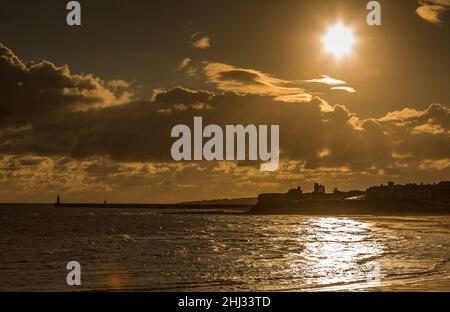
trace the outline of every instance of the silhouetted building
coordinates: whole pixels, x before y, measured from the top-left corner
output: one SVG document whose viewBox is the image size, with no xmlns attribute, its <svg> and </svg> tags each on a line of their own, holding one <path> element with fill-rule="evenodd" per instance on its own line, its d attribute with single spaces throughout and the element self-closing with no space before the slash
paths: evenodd
<svg viewBox="0 0 450 312">
<path fill-rule="evenodd" d="M 397 185 L 393 182 L 389 182 L 385 185 L 369 187 L 366 191 L 355 190 L 347 191 L 339 191 L 336 187 L 332 193 L 325 193 L 325 186 L 314 182 L 314 191 L 310 193 L 303 193 L 301 187 L 294 188 L 285 193 L 272 193 L 260 194 L 258 197 L 258 207 L 264 206 L 277 208 L 271 212 L 275 212 L 279 209 L 286 208 L 285 212 L 296 212 L 296 209 L 304 208 L 307 209 L 312 208 L 335 213 L 338 208 L 351 213 L 366 214 L 370 211 L 376 213 L 395 213 L 401 211 L 409 213 L 432 211 L 446 214 L 450 212 L 450 181 L 444 181 L 437 184 L 413 184 Z"/>
<path fill-rule="evenodd" d="M 296 202 L 302 199 L 303 197 L 303 192 L 301 187 L 299 185 L 299 187 L 292 189 L 289 190 L 286 197 L 287 197 L 289 201 L 294 202 Z"/>
<path fill-rule="evenodd" d="M 317 194 L 325 194 L 325 186 L 321 184 L 317 183 L 314 183 L 314 193 Z"/>
<path fill-rule="evenodd" d="M 325 194 L 325 188 L 322 184 L 314 183 L 314 191 L 310 193 L 304 193 L 301 187 L 294 188 L 290 189 L 287 193 L 266 193 L 258 195 L 258 202 L 263 203 L 295 203 L 303 201 L 314 200 L 342 200 L 348 197 L 348 193 L 344 192 L 340 192 L 335 194 Z"/>
<path fill-rule="evenodd" d="M 299 196 L 303 194 L 302 188 L 299 186 L 296 188 L 292 189 L 288 191 L 288 195 L 293 196 Z"/>
<path fill-rule="evenodd" d="M 444 181 L 437 184 L 413 184 L 397 185 L 390 181 L 387 185 L 383 185 L 371 187 L 366 190 L 366 195 L 368 199 L 375 199 L 379 200 L 392 199 L 424 200 L 429 200 L 446 202 L 450 202 L 450 181 Z"/>
</svg>

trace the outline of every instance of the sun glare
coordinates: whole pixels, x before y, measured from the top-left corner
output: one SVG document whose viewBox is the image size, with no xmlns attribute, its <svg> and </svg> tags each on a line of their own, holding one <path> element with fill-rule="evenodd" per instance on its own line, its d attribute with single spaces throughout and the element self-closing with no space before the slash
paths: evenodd
<svg viewBox="0 0 450 312">
<path fill-rule="evenodd" d="M 331 54 L 335 56 L 335 57 L 339 59 L 350 53 L 354 44 L 355 40 L 352 29 L 347 27 L 342 24 L 337 24 L 331 27 L 323 38 L 323 44 L 324 42 L 326 52 Z"/>
</svg>

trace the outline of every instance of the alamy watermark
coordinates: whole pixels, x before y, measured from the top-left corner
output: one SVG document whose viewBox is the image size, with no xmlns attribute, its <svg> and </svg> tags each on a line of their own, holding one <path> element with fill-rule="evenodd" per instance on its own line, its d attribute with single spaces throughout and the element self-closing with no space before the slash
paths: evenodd
<svg viewBox="0 0 450 312">
<path fill-rule="evenodd" d="M 171 129 L 171 138 L 178 138 L 173 144 L 171 150 L 171 155 L 174 161 L 206 160 L 209 161 L 217 160 L 260 161 L 265 162 L 260 165 L 260 171 L 274 171 L 278 169 L 279 165 L 279 125 L 246 125 L 226 125 L 225 132 L 221 126 L 212 124 L 203 128 L 203 121 L 202 117 L 194 117 L 194 125 L 193 134 L 189 125 L 177 125 Z M 269 127 L 270 129 L 270 150 L 269 147 Z"/>
<path fill-rule="evenodd" d="M 381 4 L 377 1 L 370 1 L 369 3 L 368 1 L 366 8 L 370 11 L 368 15 L 366 20 L 368 25 L 371 26 L 380 26 L 381 24 Z"/>
<path fill-rule="evenodd" d="M 79 262 L 77 261 L 71 261 L 67 263 L 66 270 L 70 270 L 66 277 L 66 282 L 68 286 L 81 286 L 81 266 Z"/>
</svg>

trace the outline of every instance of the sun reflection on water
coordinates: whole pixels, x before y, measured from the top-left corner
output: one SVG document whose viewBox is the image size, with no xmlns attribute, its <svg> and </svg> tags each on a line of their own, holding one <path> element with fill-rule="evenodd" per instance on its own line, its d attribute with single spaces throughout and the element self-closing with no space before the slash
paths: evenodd
<svg viewBox="0 0 450 312">
<path fill-rule="evenodd" d="M 297 257 L 301 260 L 292 262 L 290 269 L 296 271 L 301 270 L 305 277 L 304 283 L 308 285 L 329 285 L 337 288 L 341 285 L 358 282 L 371 287 L 379 285 L 381 281 L 381 272 L 380 265 L 377 260 L 383 254 L 383 247 L 375 238 L 368 223 L 346 218 L 311 218 L 304 224 L 296 228 L 300 236 L 299 239 L 304 242 L 304 247 Z"/>
</svg>

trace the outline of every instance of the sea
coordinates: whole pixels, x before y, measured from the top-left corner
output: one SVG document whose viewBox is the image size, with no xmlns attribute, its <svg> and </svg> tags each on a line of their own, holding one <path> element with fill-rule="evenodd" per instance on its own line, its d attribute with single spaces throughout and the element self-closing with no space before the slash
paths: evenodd
<svg viewBox="0 0 450 312">
<path fill-rule="evenodd" d="M 419 217 L 345 216 L 324 217 L 316 216 L 263 216 L 215 211 L 207 213 L 185 210 L 99 208 L 55 208 L 50 205 L 0 205 L 0 291 L 246 291 L 450 291 L 450 216 Z M 81 286 L 68 286 L 66 279 L 68 273 L 67 264 L 73 260 L 80 264 Z"/>
</svg>

